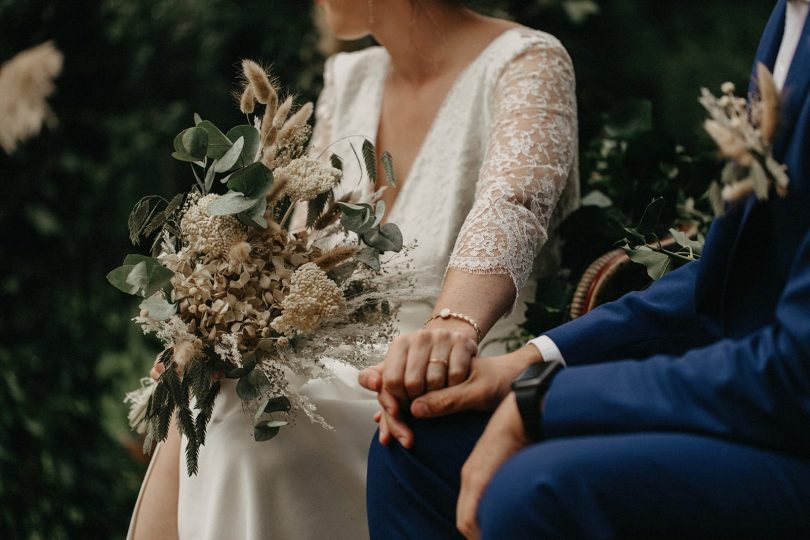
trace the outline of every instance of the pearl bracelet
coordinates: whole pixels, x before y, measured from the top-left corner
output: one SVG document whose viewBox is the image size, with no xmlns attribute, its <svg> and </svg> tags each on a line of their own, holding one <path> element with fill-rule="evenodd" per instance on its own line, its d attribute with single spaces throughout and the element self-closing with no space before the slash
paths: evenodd
<svg viewBox="0 0 810 540">
<path fill-rule="evenodd" d="M 432 321 L 438 318 L 441 318 L 446 320 L 451 318 L 463 321 L 468 323 L 475 329 L 477 337 L 477 341 L 479 344 L 482 338 L 480 327 L 474 319 L 461 313 L 452 312 L 449 308 L 443 308 L 439 313 L 432 316 L 426 320 L 423 327 L 425 327 Z"/>
</svg>

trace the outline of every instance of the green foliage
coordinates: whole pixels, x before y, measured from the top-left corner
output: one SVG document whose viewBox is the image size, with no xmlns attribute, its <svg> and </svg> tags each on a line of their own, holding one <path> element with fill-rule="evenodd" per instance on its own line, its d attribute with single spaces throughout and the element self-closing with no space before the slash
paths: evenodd
<svg viewBox="0 0 810 540">
<path fill-rule="evenodd" d="M 621 243 L 632 260 L 647 267 L 650 278 L 655 279 L 696 256 L 695 242 L 680 237 L 676 224 L 704 230 L 711 218 L 711 204 L 707 194 L 711 183 L 719 173 L 719 166 L 708 148 L 693 156 L 664 132 L 655 129 L 651 104 L 642 100 L 621 101 L 603 117 L 604 128 L 601 134 L 587 145 L 581 157 L 581 172 L 586 194 L 581 208 L 571 214 L 561 225 L 560 232 L 563 239 L 562 270 L 559 276 L 540 282 L 534 303 L 527 307 L 527 322 L 522 326 L 526 332 L 536 335 L 567 321 L 570 303 L 578 281 L 590 263 Z M 664 248 L 658 240 L 674 231 L 685 245 L 676 244 L 672 249 Z M 628 228 L 627 223 L 639 223 L 635 228 Z"/>
</svg>

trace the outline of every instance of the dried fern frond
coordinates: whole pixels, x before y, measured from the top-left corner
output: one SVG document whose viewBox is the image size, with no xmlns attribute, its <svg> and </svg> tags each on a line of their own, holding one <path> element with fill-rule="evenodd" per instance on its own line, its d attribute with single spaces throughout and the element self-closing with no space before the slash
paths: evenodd
<svg viewBox="0 0 810 540">
<path fill-rule="evenodd" d="M 15 150 L 18 143 L 39 133 L 44 121 L 56 121 L 46 100 L 55 90 L 54 80 L 61 72 L 64 58 L 61 52 L 49 41 L 20 53 L 0 67 L 0 145 L 8 155 Z"/>
</svg>

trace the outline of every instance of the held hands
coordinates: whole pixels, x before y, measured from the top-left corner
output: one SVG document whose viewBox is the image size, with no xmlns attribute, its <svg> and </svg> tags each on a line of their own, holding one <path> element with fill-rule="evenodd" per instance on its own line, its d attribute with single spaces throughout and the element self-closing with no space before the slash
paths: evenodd
<svg viewBox="0 0 810 540">
<path fill-rule="evenodd" d="M 374 417 L 380 424 L 380 442 L 387 445 L 393 435 L 404 447 L 411 447 L 413 440 L 412 432 L 402 420 L 401 413 L 414 399 L 428 392 L 461 383 L 469 377 L 472 360 L 477 353 L 476 330 L 465 323 L 457 321 L 437 321 L 424 330 L 402 335 L 394 339 L 383 362 L 360 373 L 359 381 L 362 386 L 377 393 L 382 409 Z"/>
</svg>

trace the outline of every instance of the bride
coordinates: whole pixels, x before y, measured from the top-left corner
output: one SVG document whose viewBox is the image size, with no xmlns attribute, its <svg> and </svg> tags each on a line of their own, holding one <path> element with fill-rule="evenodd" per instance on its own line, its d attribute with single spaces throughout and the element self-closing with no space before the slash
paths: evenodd
<svg viewBox="0 0 810 540">
<path fill-rule="evenodd" d="M 301 419 L 269 442 L 255 443 L 232 384 L 222 386 L 199 459 L 199 475 L 187 476 L 182 442 L 175 429 L 155 452 L 135 507 L 128 539 L 319 538 L 367 538 L 365 507 L 366 454 L 375 426 L 372 415 L 381 421 L 380 438 L 409 446 L 411 434 L 396 416 L 396 405 L 427 390 L 462 381 L 483 338 L 491 344 L 486 352 L 496 355 L 521 320 L 526 299 L 533 296 L 530 278 L 538 252 L 538 273 L 555 266 L 555 250 L 549 234 L 578 200 L 576 108 L 573 68 L 561 43 L 548 34 L 477 14 L 458 0 L 317 0 L 334 34 L 346 40 L 372 35 L 381 46 L 332 57 L 326 62 L 324 88 L 317 104 L 312 149 L 317 156 L 333 141 L 344 141 L 326 151 L 350 156 L 351 137 L 364 136 L 393 155 L 397 187 L 384 191 L 388 219 L 399 225 L 407 242 L 419 242 L 410 253 L 410 270 L 437 270 L 423 291 L 442 290 L 401 307 L 398 337 L 389 350 L 382 401 L 387 412 L 379 414 L 376 394 L 359 387 L 356 369 L 335 363 L 336 378 L 305 383 L 304 390 L 335 430 L 329 431 Z M 376 187 L 368 184 L 342 187 L 367 198 Z M 345 160 L 345 178 L 354 178 L 352 160 Z M 373 376 L 363 384 L 376 389 Z"/>
</svg>

